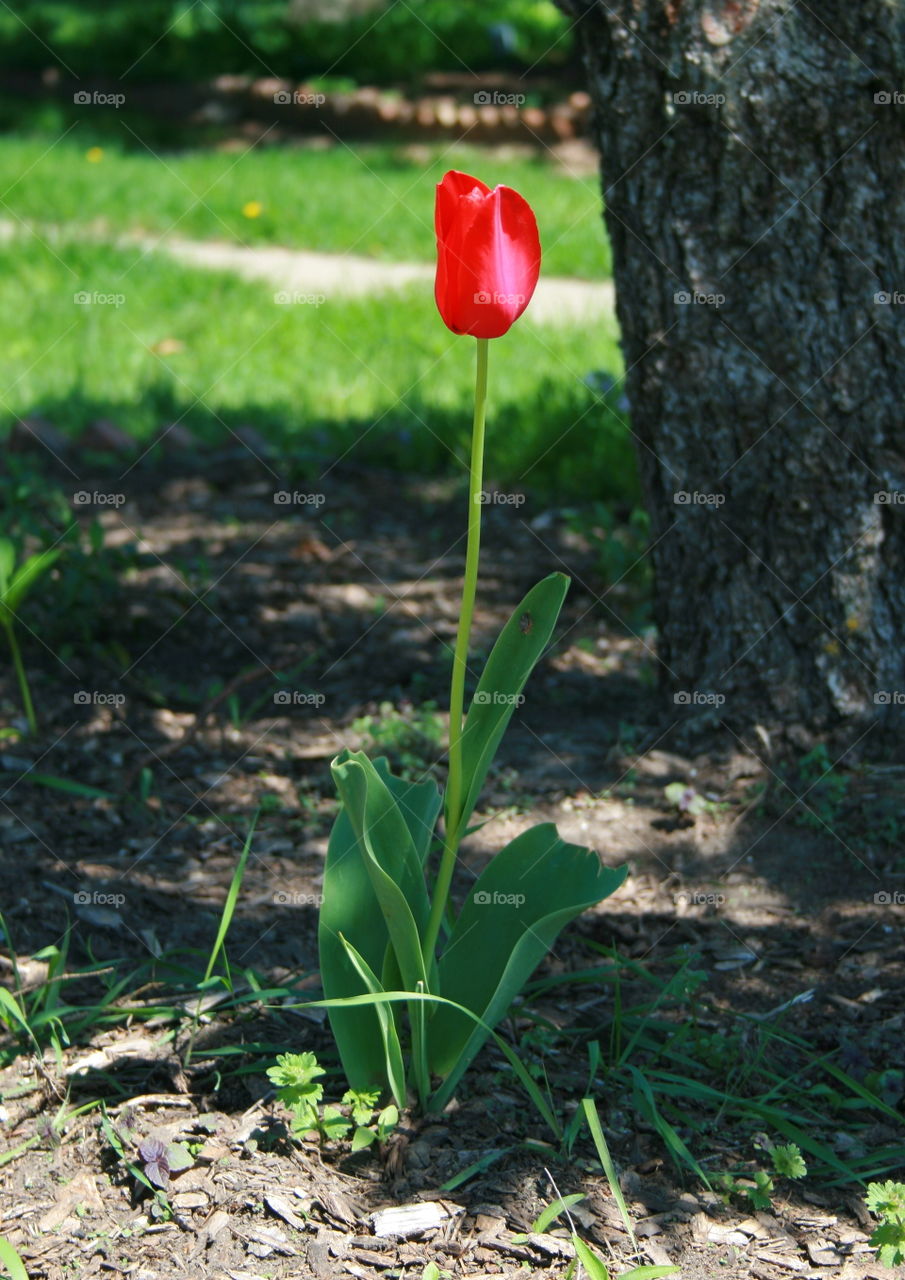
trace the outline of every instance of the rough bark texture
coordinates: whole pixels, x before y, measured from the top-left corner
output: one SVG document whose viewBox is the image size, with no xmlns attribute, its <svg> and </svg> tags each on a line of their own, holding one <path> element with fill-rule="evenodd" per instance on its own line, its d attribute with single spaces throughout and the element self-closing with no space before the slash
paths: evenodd
<svg viewBox="0 0 905 1280">
<path fill-rule="evenodd" d="M 593 95 L 632 414 L 646 499 L 652 516 L 662 663 L 671 697 L 684 692 L 686 714 L 745 730 L 759 723 L 801 742 L 826 731 L 869 749 L 904 725 L 905 661 L 905 3 L 885 0 L 559 0 L 576 21 Z"/>
</svg>

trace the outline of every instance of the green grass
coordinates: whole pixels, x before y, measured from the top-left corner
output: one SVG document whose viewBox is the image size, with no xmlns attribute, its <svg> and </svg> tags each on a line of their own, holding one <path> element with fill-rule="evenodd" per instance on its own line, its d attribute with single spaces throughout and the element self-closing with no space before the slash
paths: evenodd
<svg viewBox="0 0 905 1280">
<path fill-rule="evenodd" d="M 501 159 L 475 148 L 440 146 L 409 148 L 381 144 L 333 145 L 324 151 L 300 144 L 263 145 L 238 151 L 213 148 L 188 150 L 147 142 L 148 131 L 105 108 L 68 117 L 57 108 L 46 107 L 42 117 L 43 128 L 31 135 L 0 138 L 0 219 L 92 228 L 111 235 L 137 229 L 189 238 L 228 240 L 247 245 L 279 244 L 295 248 L 429 262 L 434 258 L 433 207 L 435 185 L 450 167 L 474 173 L 488 183 L 513 185 L 531 202 L 537 214 L 544 253 L 544 273 L 602 280 L 611 274 L 609 247 L 604 235 L 597 176 L 571 177 L 545 157 Z M 242 213 L 248 202 L 259 202 L 263 212 L 252 220 Z M 104 153 L 98 161 L 86 158 L 94 146 Z"/>
<path fill-rule="evenodd" d="M 430 292 L 422 288 L 358 300 L 327 297 L 323 305 L 275 305 L 273 288 L 222 274 L 192 270 L 161 255 L 61 239 L 45 244 L 26 233 L 0 245 L 0 423 L 28 413 L 43 412 L 63 431 L 74 435 L 99 416 L 109 417 L 139 441 L 150 440 L 163 425 L 179 419 L 205 440 L 233 443 L 228 429 L 250 424 L 298 459 L 307 449 L 322 464 L 348 453 L 353 462 L 405 466 L 408 470 L 460 474 L 472 418 L 474 343 L 452 336 L 439 319 Z M 634 487 L 634 462 L 629 434 L 618 418 L 582 381 L 590 369 L 621 367 L 615 333 L 536 327 L 526 318 L 493 346 L 488 473 L 499 483 L 567 487 L 570 497 L 623 495 Z M 120 295 L 121 305 L 75 304 L 76 293 Z M 152 348 L 166 338 L 183 345 L 175 354 L 157 356 Z"/>
</svg>

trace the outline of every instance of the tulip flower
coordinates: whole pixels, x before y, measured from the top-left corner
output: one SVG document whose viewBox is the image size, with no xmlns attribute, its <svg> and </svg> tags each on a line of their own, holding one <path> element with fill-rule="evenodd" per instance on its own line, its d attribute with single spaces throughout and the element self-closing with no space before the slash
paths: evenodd
<svg viewBox="0 0 905 1280">
<path fill-rule="evenodd" d="M 479 675 L 467 715 L 463 709 L 478 574 L 488 361 L 491 338 L 503 335 L 525 309 L 537 283 L 541 248 L 531 207 L 515 192 L 455 172 L 447 174 L 437 191 L 436 220 L 439 255 L 435 295 L 442 319 L 455 332 L 476 338 L 476 390 L 469 470 L 467 537 L 461 607 L 453 657 L 450 693 L 448 778 L 442 797 L 434 781 L 409 782 L 393 775 L 385 758 L 371 762 L 363 751 L 341 751 L 331 765 L 341 804 L 327 848 L 318 932 L 323 999 L 350 1087 L 360 1093 L 390 1088 L 397 1110 L 406 1106 L 411 1085 L 425 1110 L 442 1112 L 481 1045 L 491 1035 L 560 1141 L 564 1133 L 547 1101 L 514 1052 L 494 1031 L 565 923 L 618 888 L 626 872 L 603 867 L 596 851 L 563 842 L 552 823 L 540 823 L 519 835 L 491 860 L 458 911 L 448 910 L 450 886 L 461 840 L 469 828 L 495 753 L 528 678 L 550 643 L 570 583 L 564 574 L 553 572 L 532 588 L 511 614 Z M 425 883 L 442 805 L 442 851 L 433 887 Z"/>
<path fill-rule="evenodd" d="M 540 270 L 541 252 L 536 220 L 530 206 L 519 193 L 503 185 L 492 190 L 478 179 L 457 171 L 449 171 L 437 188 L 435 213 L 438 259 L 435 289 L 436 304 L 445 323 L 455 333 L 486 339 L 503 336 L 527 307 L 536 286 Z"/>
<path fill-rule="evenodd" d="M 435 222 L 438 250 L 435 297 L 442 320 L 455 333 L 477 338 L 477 374 L 469 478 L 468 528 L 462 601 L 453 660 L 450 696 L 449 768 L 444 817 L 444 843 L 424 945 L 425 964 L 433 956 L 450 888 L 464 818 L 463 731 L 464 697 L 469 643 L 478 579 L 489 340 L 504 335 L 527 307 L 539 278 L 541 251 L 535 215 L 526 200 L 513 189 L 501 185 L 492 190 L 476 177 L 450 170 L 436 189 Z"/>
</svg>

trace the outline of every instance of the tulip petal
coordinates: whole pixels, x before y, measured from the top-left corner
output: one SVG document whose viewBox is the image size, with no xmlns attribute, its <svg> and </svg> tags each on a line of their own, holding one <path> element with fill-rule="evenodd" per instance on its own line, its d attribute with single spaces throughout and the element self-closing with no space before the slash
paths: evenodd
<svg viewBox="0 0 905 1280">
<path fill-rule="evenodd" d="M 438 246 L 438 263 L 434 294 L 443 320 L 453 332 L 483 338 L 502 336 L 527 307 L 538 280 L 541 252 L 535 217 L 528 203 L 515 191 L 502 185 L 491 191 L 479 180 L 452 170 L 438 186 L 435 217 Z"/>
</svg>

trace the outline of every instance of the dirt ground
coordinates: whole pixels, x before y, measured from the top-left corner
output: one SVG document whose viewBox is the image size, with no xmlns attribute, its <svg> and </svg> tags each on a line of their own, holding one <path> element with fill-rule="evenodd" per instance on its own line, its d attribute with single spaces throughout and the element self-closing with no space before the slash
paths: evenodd
<svg viewBox="0 0 905 1280">
<path fill-rule="evenodd" d="M 401 745 L 378 727 L 388 702 L 410 720 L 426 701 L 446 705 L 445 643 L 454 637 L 464 555 L 462 490 L 343 466 L 281 472 L 262 448 L 207 455 L 154 452 L 130 469 L 100 467 L 79 485 L 91 494 L 123 493 L 123 505 L 87 504 L 125 560 L 115 591 L 94 597 L 87 633 L 70 631 L 51 600 L 28 615 L 48 645 L 25 643 L 42 732 L 0 743 L 3 915 L 26 988 L 37 991 L 48 970 L 40 949 L 68 938 L 68 972 L 96 963 L 107 979 L 149 966 L 146 988 L 123 995 L 137 1016 L 126 1025 L 91 1027 L 56 1054 L 19 1055 L 2 1071 L 0 1231 L 20 1249 L 32 1277 L 352 1277 L 419 1276 L 428 1261 L 455 1277 L 566 1274 L 572 1251 L 563 1229 L 532 1236 L 531 1221 L 558 1193 L 584 1192 L 575 1223 L 616 1274 L 630 1265 L 632 1246 L 586 1133 L 566 1155 L 557 1149 L 495 1048 L 484 1050 L 448 1112 L 428 1119 L 409 1113 L 386 1148 L 350 1155 L 347 1144 L 291 1143 L 263 1069 L 279 1050 L 311 1050 L 334 1066 L 324 1013 L 253 998 L 252 985 L 317 991 L 316 907 L 334 802 L 328 763 L 341 745 L 387 746 L 406 768 L 443 773 L 440 711 L 428 716 L 426 733 Z M 784 1026 L 860 1078 L 889 1068 L 889 1103 L 899 1107 L 905 1006 L 905 857 L 895 833 L 905 774 L 895 766 L 837 770 L 839 791 L 795 777 L 727 731 L 693 759 L 674 750 L 681 709 L 666 719 L 656 698 L 651 640 L 617 625 L 626 601 L 600 579 L 592 549 L 555 507 L 528 499 L 487 505 L 475 649 L 484 650 L 526 589 L 554 568 L 574 575 L 558 641 L 535 674 L 490 778 L 482 815 L 492 819 L 465 846 L 457 894 L 501 843 L 540 818 L 631 871 L 624 887 L 565 934 L 538 974 L 553 979 L 597 965 L 607 948 L 663 977 L 689 954 L 706 979 L 698 1016 L 743 1057 L 750 1045 L 740 1028 L 794 1000 Z M 638 1238 L 638 1262 L 678 1264 L 684 1277 L 888 1277 L 866 1244 L 871 1228 L 860 1187 L 781 1183 L 768 1213 L 746 1210 L 677 1168 L 653 1127 L 607 1083 L 606 1053 L 592 1085 Z M 551 1033 L 524 1040 L 566 1118 L 588 1088 L 588 1042 L 609 1043 L 615 1010 L 611 984 L 539 986 L 531 1004 Z M 195 1163 L 171 1181 L 172 1218 L 164 1221 L 113 1150 L 95 1106 L 54 1128 L 53 1118 L 103 1096 L 112 1123 L 191 1145 Z M 262 806 L 227 950 L 233 983 L 247 1002 L 185 1001 L 186 1018 L 144 1015 L 186 971 L 203 972 L 250 818 Z M 711 1173 L 752 1159 L 752 1135 L 726 1114 L 694 1153 Z M 436 1224 L 409 1238 L 381 1234 L 375 1211 L 416 1202 L 435 1203 Z M 904 1143 L 905 1124 L 875 1119 L 868 1148 Z M 4 668 L 0 701 L 6 726 L 20 715 L 12 677 Z M 532 1021 L 516 1009 L 506 1029 L 518 1042 Z M 75 1004 L 96 989 L 83 980 L 62 991 Z M 444 1185 L 485 1156 L 486 1166 L 449 1190 Z M 1 978 L 12 986 L 10 950 L 4 943 Z M 679 805 L 664 790 L 678 781 L 687 791 Z M 34 779 L 78 782 L 81 794 Z"/>
</svg>

